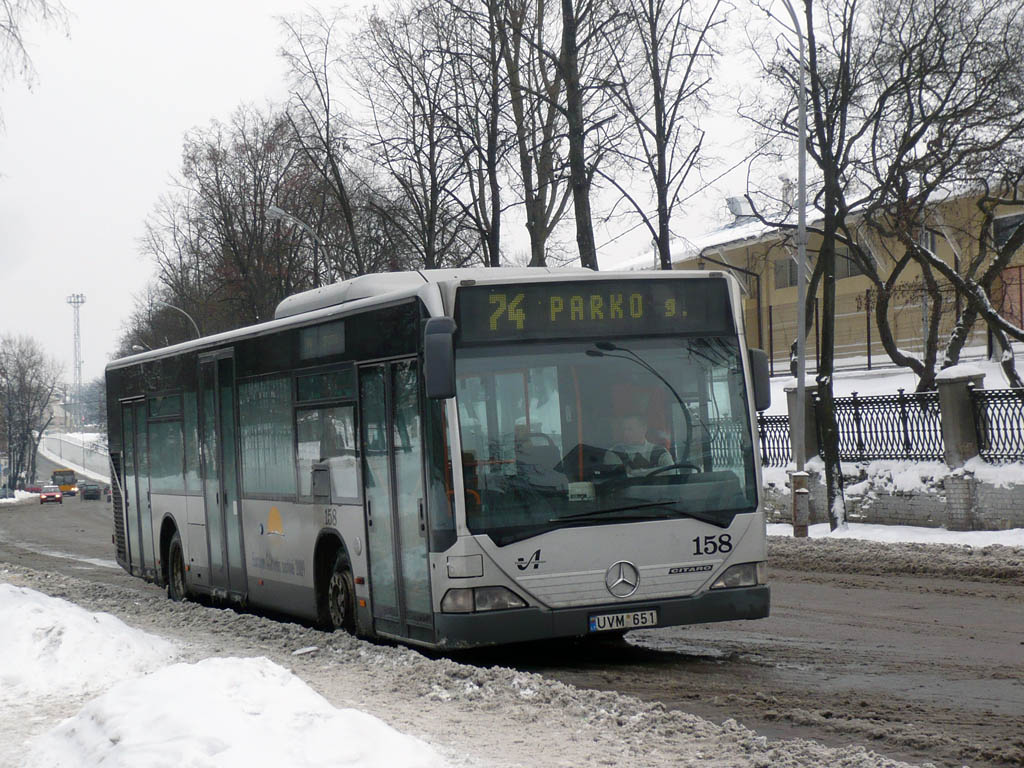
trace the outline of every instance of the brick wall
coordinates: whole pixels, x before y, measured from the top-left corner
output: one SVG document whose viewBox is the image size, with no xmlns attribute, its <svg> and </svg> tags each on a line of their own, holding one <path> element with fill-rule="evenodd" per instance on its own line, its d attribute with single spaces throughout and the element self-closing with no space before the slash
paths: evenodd
<svg viewBox="0 0 1024 768">
<path fill-rule="evenodd" d="M 1024 527 L 1024 486 L 1000 487 L 981 482 L 968 473 L 945 476 L 941 485 L 926 492 L 910 493 L 884 491 L 871 495 L 846 497 L 849 522 L 944 528 L 951 530 L 1001 530 Z M 810 479 L 811 501 L 810 520 L 811 524 L 827 522 L 824 476 L 814 473 Z M 770 488 L 767 494 L 767 506 L 770 522 L 790 522 L 792 514 L 791 496 Z"/>
</svg>

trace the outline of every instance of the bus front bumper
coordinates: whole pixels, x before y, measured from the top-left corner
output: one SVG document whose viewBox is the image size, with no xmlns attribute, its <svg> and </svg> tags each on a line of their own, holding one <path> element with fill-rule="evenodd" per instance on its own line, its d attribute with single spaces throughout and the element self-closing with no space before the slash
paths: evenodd
<svg viewBox="0 0 1024 768">
<path fill-rule="evenodd" d="M 446 648 L 463 648 L 555 638 L 604 634 L 589 631 L 590 617 L 601 614 L 633 612 L 656 610 L 658 618 L 655 628 L 736 620 L 749 620 L 768 617 L 770 607 L 770 588 L 766 585 L 708 591 L 697 596 L 641 602 L 610 603 L 564 609 L 548 610 L 535 607 L 501 611 L 461 614 L 448 613 L 435 615 L 435 627 L 438 646 Z"/>
</svg>

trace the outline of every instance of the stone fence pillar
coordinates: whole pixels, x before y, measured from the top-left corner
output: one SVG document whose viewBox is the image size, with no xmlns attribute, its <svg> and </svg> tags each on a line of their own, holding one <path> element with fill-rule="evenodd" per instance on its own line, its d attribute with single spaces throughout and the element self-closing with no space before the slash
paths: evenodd
<svg viewBox="0 0 1024 768">
<path fill-rule="evenodd" d="M 804 421 L 804 435 L 796 435 L 791 426 L 796 423 L 795 416 L 797 409 L 797 387 L 793 386 L 784 388 L 787 399 L 787 408 L 791 427 L 790 431 L 791 455 L 795 458 L 797 451 L 798 440 L 802 440 L 805 447 L 805 455 L 808 459 L 819 454 L 817 435 L 816 415 L 814 406 L 813 397 L 817 386 L 805 386 Z"/>
<path fill-rule="evenodd" d="M 955 366 L 940 373 L 936 380 L 939 398 L 941 428 L 944 444 L 944 458 L 947 465 L 955 469 L 963 466 L 966 461 L 979 455 L 976 419 L 970 396 L 971 387 L 982 388 L 985 375 L 969 366 Z"/>
<path fill-rule="evenodd" d="M 960 469 L 969 460 L 979 455 L 976 418 L 970 395 L 971 387 L 983 387 L 984 374 L 967 364 L 946 369 L 940 372 L 936 380 L 939 397 L 941 427 L 944 444 L 944 459 L 948 466 L 959 471 L 945 477 L 943 483 L 946 496 L 946 527 L 950 530 L 972 530 L 979 526 L 977 511 L 977 483 L 973 475 Z"/>
</svg>

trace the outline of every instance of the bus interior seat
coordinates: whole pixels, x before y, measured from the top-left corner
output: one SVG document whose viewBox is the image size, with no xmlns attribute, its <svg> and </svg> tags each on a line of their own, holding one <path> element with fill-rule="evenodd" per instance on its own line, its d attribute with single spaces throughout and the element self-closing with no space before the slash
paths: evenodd
<svg viewBox="0 0 1024 768">
<path fill-rule="evenodd" d="M 530 476 L 535 485 L 558 487 L 566 484 L 566 477 L 557 467 L 560 463 L 560 452 L 555 444 L 546 434 L 532 433 L 521 436 L 515 443 L 516 474 Z"/>
</svg>

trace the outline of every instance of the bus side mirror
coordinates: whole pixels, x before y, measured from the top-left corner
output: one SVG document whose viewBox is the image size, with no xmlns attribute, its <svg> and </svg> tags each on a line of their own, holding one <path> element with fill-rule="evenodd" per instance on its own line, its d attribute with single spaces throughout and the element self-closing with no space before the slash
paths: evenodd
<svg viewBox="0 0 1024 768">
<path fill-rule="evenodd" d="M 748 357 L 750 365 L 754 392 L 755 409 L 760 412 L 768 409 L 771 404 L 771 386 L 768 359 L 766 353 L 759 349 L 748 349 Z"/>
<path fill-rule="evenodd" d="M 433 399 L 446 399 L 456 395 L 454 358 L 454 345 L 453 338 L 456 328 L 454 320 L 448 317 L 433 317 L 426 320 L 424 328 L 424 378 L 427 397 Z"/>
</svg>

